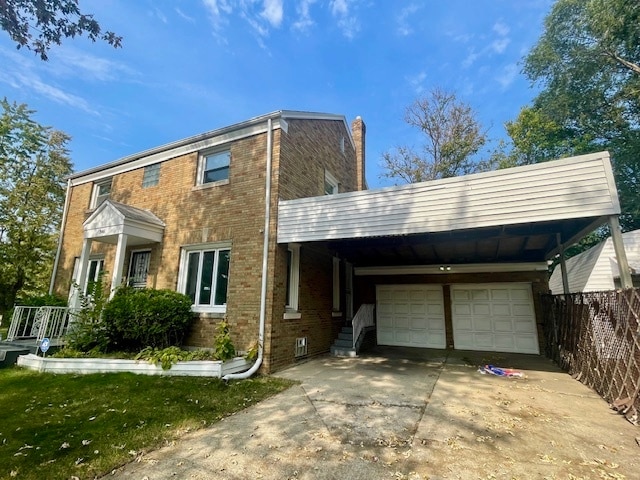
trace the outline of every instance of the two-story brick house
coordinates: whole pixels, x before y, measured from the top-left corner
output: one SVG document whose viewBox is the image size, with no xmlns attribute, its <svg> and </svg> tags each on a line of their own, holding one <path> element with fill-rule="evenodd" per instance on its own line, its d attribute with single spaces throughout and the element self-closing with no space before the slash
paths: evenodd
<svg viewBox="0 0 640 480">
<path fill-rule="evenodd" d="M 356 334 L 365 326 L 374 328 L 378 344 L 401 347 L 540 353 L 544 344 L 543 320 L 538 294 L 548 292 L 548 261 L 600 225 L 610 224 L 622 273 L 628 269 L 617 221 L 620 207 L 608 153 L 602 152 L 558 161 L 382 189 L 365 189 L 365 126 L 359 117 L 349 126 L 342 115 L 280 111 L 140 153 L 73 175 L 69 181 L 58 253 L 51 288 L 77 302 L 73 279 L 83 288 L 103 270 L 112 288 L 124 283 L 155 288 L 169 288 L 190 295 L 197 320 L 186 344 L 205 347 L 213 345 L 216 324 L 226 316 L 235 346 L 244 350 L 262 338 L 262 371 L 271 372 L 305 357 L 328 352 L 344 323 L 353 320 Z"/>
<path fill-rule="evenodd" d="M 267 370 L 293 362 L 296 338 L 312 339 L 299 353 L 311 355 L 327 351 L 345 317 L 333 306 L 334 259 L 326 247 L 301 250 L 299 245 L 279 245 L 269 231 L 276 233 L 278 201 L 364 189 L 364 124 L 358 117 L 350 129 L 343 116 L 289 111 L 280 111 L 150 150 L 76 174 L 70 178 L 53 284 L 55 293 L 69 295 L 71 304 L 78 301 L 73 282 L 85 286 L 102 271 L 104 280 L 113 287 L 125 283 L 146 287 L 175 289 L 191 296 L 198 319 L 186 344 L 193 346 L 212 347 L 217 322 L 226 315 L 237 347 L 244 350 L 257 341 L 260 316 L 265 316 L 264 365 Z"/>
</svg>

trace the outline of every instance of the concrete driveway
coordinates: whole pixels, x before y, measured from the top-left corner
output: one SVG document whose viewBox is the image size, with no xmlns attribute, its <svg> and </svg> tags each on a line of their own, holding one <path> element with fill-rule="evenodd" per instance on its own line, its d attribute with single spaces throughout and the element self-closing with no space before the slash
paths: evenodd
<svg viewBox="0 0 640 480">
<path fill-rule="evenodd" d="M 427 479 L 453 478 L 468 479 L 640 479 L 640 430 L 613 412 L 599 396 L 555 367 L 550 361 L 538 356 L 390 348 L 380 348 L 358 358 L 321 357 L 280 372 L 276 375 L 296 380 L 301 384 L 204 430 L 187 435 L 177 443 L 154 452 L 112 474 L 108 478 L 165 479 Z M 486 363 L 523 370 L 527 378 L 506 378 L 480 374 L 477 367 Z"/>
</svg>

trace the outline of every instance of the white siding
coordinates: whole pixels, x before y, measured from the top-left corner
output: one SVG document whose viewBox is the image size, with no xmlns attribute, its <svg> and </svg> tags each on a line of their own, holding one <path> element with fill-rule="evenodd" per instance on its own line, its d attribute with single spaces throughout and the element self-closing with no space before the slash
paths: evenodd
<svg viewBox="0 0 640 480">
<path fill-rule="evenodd" d="M 619 277 L 619 271 L 614 248 L 611 238 L 571 258 L 566 261 L 570 293 L 596 291 L 610 290 L 615 289 L 614 278 Z M 640 271 L 640 229 L 622 234 L 623 241 L 629 265 L 636 272 Z M 563 293 L 560 267 L 558 265 L 551 276 L 549 285 L 553 294 L 559 294 Z"/>
<path fill-rule="evenodd" d="M 438 232 L 503 225 L 599 216 L 620 213 L 620 208 L 608 154 L 604 152 L 545 163 L 403 186 L 279 202 L 278 239 L 280 243 Z"/>
</svg>

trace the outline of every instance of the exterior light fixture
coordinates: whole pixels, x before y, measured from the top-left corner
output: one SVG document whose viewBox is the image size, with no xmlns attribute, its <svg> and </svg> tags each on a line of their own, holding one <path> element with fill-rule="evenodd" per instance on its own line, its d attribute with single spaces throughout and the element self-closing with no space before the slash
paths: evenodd
<svg viewBox="0 0 640 480">
<path fill-rule="evenodd" d="M 451 270 L 451 266 L 449 266 L 441 265 L 439 268 L 440 271 L 449 271 Z"/>
</svg>

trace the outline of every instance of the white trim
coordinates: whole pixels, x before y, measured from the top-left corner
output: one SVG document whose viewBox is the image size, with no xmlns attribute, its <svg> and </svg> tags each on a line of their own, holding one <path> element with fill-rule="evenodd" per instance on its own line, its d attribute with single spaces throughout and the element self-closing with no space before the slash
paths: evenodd
<svg viewBox="0 0 640 480">
<path fill-rule="evenodd" d="M 300 244 L 294 243 L 290 243 L 288 246 L 288 252 L 291 252 L 291 261 L 290 268 L 288 273 L 289 277 L 289 288 L 288 297 L 285 302 L 287 302 L 285 306 L 288 312 L 297 312 L 299 307 L 299 288 L 300 266 Z"/>
<path fill-rule="evenodd" d="M 301 313 L 299 312 L 285 312 L 283 315 L 283 319 L 286 320 L 296 320 L 301 318 Z"/>
<path fill-rule="evenodd" d="M 204 187 L 220 185 L 229 183 L 231 164 L 231 149 L 229 144 L 224 148 L 218 148 L 204 150 L 198 153 L 197 176 L 195 186 L 200 188 Z M 228 171 L 228 176 L 226 178 L 211 182 L 204 182 L 206 158 L 211 155 L 220 154 L 223 153 L 228 153 L 229 162 L 227 167 Z"/>
<path fill-rule="evenodd" d="M 437 265 L 419 265 L 397 266 L 388 266 L 354 267 L 355 276 L 384 275 L 433 274 L 485 273 L 517 272 L 540 271 L 546 271 L 548 267 L 546 262 L 524 262 L 522 263 L 492 263 Z"/>
<path fill-rule="evenodd" d="M 186 293 L 187 273 L 188 268 L 187 261 L 187 256 L 189 252 L 208 250 L 232 250 L 232 241 L 225 241 L 223 242 L 216 242 L 197 244 L 183 245 L 180 250 L 180 257 L 178 277 L 176 291 L 182 293 Z M 226 302 L 224 305 L 210 306 L 196 305 L 192 305 L 192 311 L 198 313 L 226 313 Z M 218 255 L 216 255 L 216 259 L 213 273 L 217 275 Z M 201 264 L 198 267 L 198 277 L 199 279 Z M 215 292 L 215 287 L 212 292 L 212 298 L 214 298 Z"/>
<path fill-rule="evenodd" d="M 332 260 L 333 260 L 333 279 L 332 284 L 333 296 L 333 300 L 332 311 L 336 312 L 340 311 L 340 258 L 334 256 Z"/>
<path fill-rule="evenodd" d="M 111 195 L 111 190 L 113 187 L 113 177 L 109 177 L 99 181 L 95 181 L 93 185 L 91 200 L 89 208 L 92 210 L 95 209 L 107 200 Z M 103 202 L 98 203 L 99 191 L 100 187 L 108 184 L 110 189 L 108 195 Z"/>
<path fill-rule="evenodd" d="M 281 110 L 260 116 L 232 125 L 190 137 L 124 157 L 113 162 L 80 172 L 69 177 L 71 187 L 113 176 L 156 163 L 235 141 L 252 136 L 267 133 L 271 130 L 281 129 L 286 133 L 288 129 L 287 119 L 320 120 L 342 121 L 352 146 L 355 151 L 355 143 L 352 136 L 350 127 L 343 115 L 309 112 L 305 112 Z"/>
<path fill-rule="evenodd" d="M 329 171 L 325 169 L 325 173 L 323 181 L 323 191 L 324 195 L 334 195 L 339 193 L 339 183 L 337 179 Z M 326 183 L 332 186 L 334 190 L 332 193 L 327 193 L 326 188 Z"/>
</svg>

